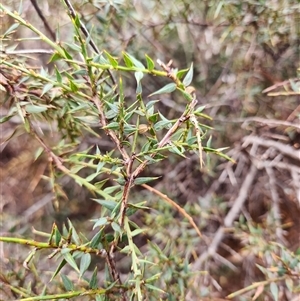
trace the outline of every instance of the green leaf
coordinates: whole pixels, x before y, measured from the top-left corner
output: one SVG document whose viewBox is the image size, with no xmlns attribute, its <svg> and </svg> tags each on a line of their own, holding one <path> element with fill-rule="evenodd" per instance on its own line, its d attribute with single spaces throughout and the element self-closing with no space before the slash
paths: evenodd
<svg viewBox="0 0 300 301">
<path fill-rule="evenodd" d="M 7 115 L 1 118 L 0 119 L 0 124 L 1 124 L 9 120 L 13 117 L 15 116 L 13 115 Z"/>
<path fill-rule="evenodd" d="M 41 97 L 46 93 L 53 88 L 53 84 L 51 83 L 49 83 L 45 85 L 42 91 Z"/>
<path fill-rule="evenodd" d="M 65 48 L 62 48 L 63 51 L 65 55 L 65 59 L 66 58 L 70 60 L 72 60 L 73 59 L 71 55 L 67 52 Z"/>
<path fill-rule="evenodd" d="M 83 275 L 89 267 L 91 263 L 91 255 L 88 253 L 84 254 L 83 254 L 82 258 L 81 256 L 80 267 L 80 277 L 84 276 Z"/>
<path fill-rule="evenodd" d="M 136 178 L 134 181 L 134 184 L 139 185 L 147 183 L 160 178 L 161 177 L 138 177 L 140 178 Z"/>
<path fill-rule="evenodd" d="M 111 211 L 113 211 L 118 204 L 118 203 L 112 200 L 95 199 L 94 199 L 91 199 L 95 201 L 104 207 Z"/>
<path fill-rule="evenodd" d="M 185 87 L 189 86 L 192 81 L 193 77 L 193 63 L 192 63 L 190 68 L 188 72 L 183 80 L 183 82 L 182 82 Z"/>
<path fill-rule="evenodd" d="M 41 156 L 44 151 L 44 148 L 42 147 L 40 147 L 35 151 L 34 160 L 35 161 Z"/>
<path fill-rule="evenodd" d="M 143 72 L 139 71 L 137 71 L 136 73 L 135 71 L 135 76 L 137 83 L 136 94 L 141 94 L 142 92 L 141 79 L 142 79 L 144 75 Z"/>
<path fill-rule="evenodd" d="M 145 55 L 147 64 L 147 68 L 150 72 L 151 71 L 154 69 L 155 65 L 153 60 L 146 54 Z"/>
<path fill-rule="evenodd" d="M 70 279 L 65 275 L 63 273 L 61 276 L 64 286 L 67 291 L 72 291 L 74 290 L 74 286 Z"/>
<path fill-rule="evenodd" d="M 131 232 L 131 236 L 133 237 L 138 235 L 146 231 L 145 229 L 135 229 L 135 230 Z"/>
<path fill-rule="evenodd" d="M 154 95 L 166 93 L 170 93 L 176 90 L 176 86 L 177 87 L 175 83 L 170 83 L 168 84 L 162 88 L 155 92 L 149 95 L 149 97 L 153 96 Z"/>
<path fill-rule="evenodd" d="M 93 248 L 97 248 L 101 240 L 102 236 L 102 232 L 101 230 L 95 234 L 90 243 L 90 247 Z"/>
<path fill-rule="evenodd" d="M 68 262 L 64 259 L 63 259 L 56 269 L 51 278 L 50 281 L 51 282 L 60 271 L 66 264 Z"/>
<path fill-rule="evenodd" d="M 270 290 L 275 300 L 276 301 L 278 301 L 278 294 L 279 292 L 277 284 L 274 282 L 273 281 L 270 285 Z"/>
<path fill-rule="evenodd" d="M 157 122 L 159 117 L 159 114 L 157 113 L 154 114 L 148 117 L 148 120 L 153 123 Z"/>
<path fill-rule="evenodd" d="M 60 83 L 62 83 L 62 78 L 61 74 L 58 70 L 56 66 L 55 65 L 55 70 L 57 81 Z"/>
<path fill-rule="evenodd" d="M 45 106 L 39 106 L 28 104 L 30 105 L 26 105 L 25 108 L 26 112 L 31 113 L 40 113 L 46 111 L 48 108 Z"/>
<path fill-rule="evenodd" d="M 70 87 L 72 92 L 77 92 L 79 89 L 77 85 L 71 80 L 69 80 Z"/>
<path fill-rule="evenodd" d="M 142 69 L 145 69 L 145 66 L 139 61 L 134 57 L 131 55 L 127 53 L 126 53 L 127 55 L 133 63 L 135 67 Z"/>
<path fill-rule="evenodd" d="M 134 64 L 131 59 L 129 55 L 125 52 L 122 52 L 123 56 L 123 60 L 124 60 L 126 66 L 130 68 L 134 66 Z"/>
<path fill-rule="evenodd" d="M 172 146 L 169 150 L 169 151 L 174 153 L 184 158 L 185 158 L 187 157 L 183 154 L 183 150 L 179 150 L 179 149 L 178 147 L 174 145 L 175 146 Z"/>
<path fill-rule="evenodd" d="M 78 235 L 78 234 L 70 220 L 69 218 L 68 221 L 69 229 L 72 229 L 72 238 L 75 243 L 75 244 L 80 245 L 81 243 L 81 241 Z"/>
<path fill-rule="evenodd" d="M 55 226 L 55 230 L 54 235 L 55 245 L 58 246 L 59 246 L 60 242 L 62 237 L 60 232 L 57 227 L 58 226 Z"/>
<path fill-rule="evenodd" d="M 191 94 L 182 89 L 178 88 L 178 90 L 182 93 L 186 100 L 191 101 L 193 100 L 193 98 Z"/>
<path fill-rule="evenodd" d="M 126 212 L 126 215 L 129 216 L 133 215 L 134 213 L 140 209 L 143 210 L 147 210 L 150 208 L 142 205 L 146 203 L 147 202 L 142 202 L 138 204 L 130 204 L 129 202 L 128 207 L 128 208 Z"/>
<path fill-rule="evenodd" d="M 97 273 L 97 267 L 95 267 L 95 268 L 90 281 L 89 284 L 89 288 L 92 289 L 97 289 L 97 284 L 98 280 Z"/>
<path fill-rule="evenodd" d="M 119 129 L 120 126 L 118 122 L 112 122 L 107 125 L 108 126 L 103 127 L 103 129 L 113 129 L 114 130 Z"/>
<path fill-rule="evenodd" d="M 96 227 L 100 227 L 109 223 L 107 218 L 106 217 L 102 217 L 98 219 L 95 223 L 93 227 L 93 231 Z"/>
<path fill-rule="evenodd" d="M 111 225 L 114 231 L 118 233 L 119 233 L 120 237 L 122 234 L 122 230 L 119 224 L 115 222 L 112 222 Z"/>
<path fill-rule="evenodd" d="M 172 125 L 173 124 L 169 121 L 162 120 L 158 122 L 154 125 L 154 127 L 155 131 L 159 131 L 165 128 L 168 129 L 170 129 Z"/>
<path fill-rule="evenodd" d="M 104 52 L 106 55 L 111 65 L 115 68 L 118 66 L 118 61 L 106 51 L 104 49 Z"/>
<path fill-rule="evenodd" d="M 183 75 L 190 69 L 181 69 L 183 70 L 179 70 L 177 73 L 177 78 L 180 79 L 184 76 Z"/>
<path fill-rule="evenodd" d="M 166 293 L 166 292 L 159 288 L 150 284 L 146 283 L 145 286 L 151 290 L 160 292 L 164 294 Z"/>
<path fill-rule="evenodd" d="M 11 25 L 4 34 L 4 37 L 8 35 L 13 32 L 19 27 L 20 23 L 15 23 Z"/>
<path fill-rule="evenodd" d="M 49 63 L 51 63 L 61 59 L 62 58 L 61 54 L 60 54 L 56 52 L 51 56 L 51 57 L 49 61 Z"/>
<path fill-rule="evenodd" d="M 87 177 L 86 176 L 86 181 L 89 182 L 95 179 L 99 174 L 100 173 L 96 172 L 91 174 Z"/>
<path fill-rule="evenodd" d="M 286 286 L 290 292 L 294 292 L 293 291 L 294 284 L 292 279 L 291 278 L 287 278 L 286 280 L 285 278 L 285 282 Z"/>
<path fill-rule="evenodd" d="M 20 3 L 18 11 L 18 15 L 21 15 L 23 11 L 23 1 L 20 1 Z"/>
<path fill-rule="evenodd" d="M 153 100 L 149 101 L 146 105 L 146 107 L 147 111 L 154 106 L 154 104 L 160 101 L 161 100 Z"/>
<path fill-rule="evenodd" d="M 70 253 L 71 249 L 65 248 L 64 247 L 61 251 L 61 253 L 64 258 L 71 267 L 79 273 L 80 273 L 80 272 L 75 261 L 73 257 Z"/>
</svg>

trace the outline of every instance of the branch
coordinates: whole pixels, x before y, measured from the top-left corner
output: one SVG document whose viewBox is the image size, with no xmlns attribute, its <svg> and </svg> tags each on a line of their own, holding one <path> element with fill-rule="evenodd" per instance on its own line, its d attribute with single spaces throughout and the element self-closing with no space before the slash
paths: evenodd
<svg viewBox="0 0 300 301">
<path fill-rule="evenodd" d="M 255 144 L 260 145 L 266 148 L 273 147 L 278 150 L 281 154 L 285 155 L 297 160 L 298 161 L 300 157 L 300 150 L 295 149 L 291 146 L 275 141 L 271 140 L 268 140 L 264 138 L 261 138 L 257 136 L 247 136 L 243 138 L 243 147 L 247 147 L 250 144 Z"/>
<path fill-rule="evenodd" d="M 47 21 L 39 7 L 36 1 L 37 0 L 30 0 L 36 11 L 41 20 L 42 20 L 45 27 L 48 32 L 53 40 L 55 41 L 56 37 L 55 34 L 50 26 Z"/>
</svg>

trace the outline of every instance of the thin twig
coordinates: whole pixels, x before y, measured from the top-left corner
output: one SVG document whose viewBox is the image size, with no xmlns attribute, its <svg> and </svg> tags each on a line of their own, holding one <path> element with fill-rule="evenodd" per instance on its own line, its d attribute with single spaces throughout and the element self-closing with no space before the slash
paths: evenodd
<svg viewBox="0 0 300 301">
<path fill-rule="evenodd" d="M 36 1 L 37 0 L 30 0 L 38 15 L 43 22 L 44 25 L 46 30 L 47 30 L 53 40 L 54 42 L 56 38 L 55 34 L 49 24 L 47 20 L 44 16 Z"/>
<path fill-rule="evenodd" d="M 187 218 L 192 226 L 196 231 L 199 237 L 203 238 L 203 236 L 200 231 L 193 219 L 186 211 L 175 202 L 166 195 L 162 193 L 154 188 L 146 184 L 142 184 L 141 186 L 154 193 L 170 204 L 172 206 L 178 210 L 185 218 Z"/>
<path fill-rule="evenodd" d="M 8 50 L 10 51 L 5 50 L 1 50 L 1 52 L 6 54 L 9 55 L 29 54 L 48 54 L 50 55 L 54 53 L 54 51 L 49 49 L 23 49 L 19 50 Z"/>
<path fill-rule="evenodd" d="M 84 24 L 79 19 L 80 28 L 84 35 L 89 41 L 89 43 L 92 48 L 95 52 L 95 53 L 99 54 L 101 53 L 93 40 L 90 35 L 90 34 Z M 74 21 L 76 17 L 76 12 L 73 7 L 70 1 L 68 0 L 63 0 L 68 9 L 68 12 L 72 19 Z M 116 82 L 110 70 L 108 68 L 107 71 L 111 80 L 114 86 L 116 83 Z"/>
<path fill-rule="evenodd" d="M 280 82 L 279 82 L 275 84 L 270 87 L 267 88 L 262 91 L 262 93 L 267 93 L 279 87 L 284 86 L 288 84 L 290 84 L 291 81 L 300 81 L 300 78 L 294 78 L 292 79 L 287 80 Z"/>
</svg>

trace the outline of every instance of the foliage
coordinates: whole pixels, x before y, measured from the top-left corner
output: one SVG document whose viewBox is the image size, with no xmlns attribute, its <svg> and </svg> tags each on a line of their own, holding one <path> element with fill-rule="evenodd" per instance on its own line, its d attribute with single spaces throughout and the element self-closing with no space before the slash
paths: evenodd
<svg viewBox="0 0 300 301">
<path fill-rule="evenodd" d="M 286 248 L 277 232 L 282 227 L 268 210 L 266 215 L 269 220 L 262 225 L 257 225 L 248 217 L 235 215 L 230 224 L 227 218 L 231 210 L 226 193 L 214 190 L 209 207 L 204 196 L 195 202 L 188 196 L 192 188 L 184 186 L 194 180 L 197 188 L 211 182 L 217 159 L 224 158 L 228 160 L 223 172 L 232 184 L 243 173 L 251 173 L 250 160 L 243 164 L 241 152 L 231 152 L 233 159 L 222 153 L 222 147 L 241 135 L 231 123 L 235 112 L 239 117 L 265 114 L 261 98 L 262 90 L 273 83 L 274 76 L 295 77 L 295 50 L 298 31 L 295 18 L 286 18 L 296 14 L 297 8 L 294 2 L 285 10 L 279 9 L 273 1 L 248 1 L 242 4 L 235 1 L 176 1 L 168 8 L 162 1 L 149 1 L 132 6 L 131 1 L 105 1 L 85 2 L 79 9 L 85 12 L 81 15 L 76 13 L 69 1 L 64 1 L 72 24 L 68 36 L 61 35 L 61 27 L 56 32 L 56 42 L 22 17 L 22 4 L 17 13 L 0 5 L 1 12 L 15 21 L 2 36 L 4 50 L 1 55 L 1 89 L 7 94 L 3 105 L 6 111 L 0 121 L 4 124 L 14 120 L 15 129 L 4 140 L 9 144 L 19 135 L 31 137 L 40 147 L 35 147 L 35 160 L 48 161 L 45 178 L 54 196 L 53 204 L 59 212 L 62 199 L 67 199 L 72 194 L 81 199 L 79 213 L 83 212 L 90 198 L 97 206 L 86 229 L 69 219 L 63 225 L 53 224 L 51 233 L 34 231 L 39 240 L 22 239 L 15 237 L 0 237 L 1 241 L 31 246 L 31 250 L 24 262 L 22 272 L 0 276 L 14 299 L 27 300 L 77 299 L 84 300 L 180 300 L 212 296 L 219 287 L 223 276 L 230 278 L 230 272 L 222 273 L 225 266 L 235 270 L 235 266 L 217 253 L 213 240 L 228 231 L 241 242 L 246 255 L 242 256 L 227 246 L 240 262 L 246 257 L 252 258 L 261 273 L 246 283 L 245 287 L 228 292 L 229 299 L 242 295 L 257 301 L 263 296 L 279 301 L 283 288 L 291 295 L 299 291 L 296 281 L 299 276 L 299 255 Z M 41 42 L 40 54 L 49 56 L 48 66 L 32 67 L 32 52 L 15 51 L 14 38 L 18 33 L 26 27 Z M 292 107 L 296 104 L 299 87 L 297 79 L 278 84 L 275 77 L 276 83 L 264 92 L 284 86 L 288 91 L 275 92 L 269 96 L 291 96 L 283 101 Z M 180 179 L 180 165 L 187 157 L 193 170 L 188 181 Z M 185 199 L 184 203 L 165 183 L 169 174 L 173 185 L 179 186 Z M 278 117 L 285 116 L 285 110 L 279 110 L 274 103 L 266 113 Z M 41 266 L 44 250 L 50 250 L 48 257 L 56 268 Z M 297 129 L 290 122 L 287 127 L 290 136 L 296 135 Z M 220 134 L 211 131 L 211 117 L 217 117 L 214 123 Z M 40 270 L 52 270 L 51 276 L 41 275 Z M 160 190 L 148 185 L 160 183 Z M 175 215 L 173 208 L 188 222 Z M 13 259 L 7 269 L 14 270 Z M 215 226 L 217 220 L 220 226 L 217 232 Z M 176 202 L 169 197 L 176 195 Z M 227 136 L 222 142 L 221 134 Z M 292 55 L 285 55 L 287 49 Z M 260 175 L 254 171 L 253 177 Z"/>
<path fill-rule="evenodd" d="M 34 246 L 23 265 L 28 269 L 37 252 L 43 249 L 53 249 L 48 258 L 59 257 L 59 262 L 53 276 L 52 281 L 60 272 L 66 293 L 48 295 L 47 288 L 35 296 L 28 292 L 21 293 L 26 300 L 67 298 L 92 295 L 98 300 L 106 300 L 113 292 L 121 300 L 133 299 L 142 300 L 147 296 L 152 299 L 172 291 L 166 292 L 159 286 L 161 275 L 166 268 L 170 274 L 183 273 L 176 277 L 182 281 L 189 273 L 187 262 L 179 263 L 177 258 L 167 257 L 168 249 L 162 250 L 150 240 L 146 252 L 142 252 L 135 243 L 135 238 L 148 230 L 132 221 L 131 216 L 138 211 L 149 210 L 144 201 L 134 202 L 130 198 L 131 191 L 135 186 L 142 185 L 157 179 L 156 177 L 142 177 L 142 172 L 151 164 L 158 164 L 167 157 L 170 152 L 185 157 L 187 153 L 196 151 L 199 155 L 199 166 L 202 167 L 203 159 L 202 151 L 215 153 L 229 159 L 217 149 L 201 146 L 207 131 L 199 122 L 198 118 L 210 118 L 202 113 L 203 107 L 196 107 L 197 101 L 194 90 L 189 87 L 193 77 L 193 64 L 189 69 L 183 70 L 174 69 L 160 61 L 156 62 L 162 70 L 155 69 L 155 63 L 149 56 L 145 55 L 145 65 L 129 53 L 123 52 L 121 59 L 113 56 L 107 51 L 100 52 L 95 48 L 91 37 L 82 35 L 85 28 L 77 14 L 70 13 L 74 28 L 74 42 L 54 42 L 21 17 L 21 13 L 12 12 L 1 5 L 1 10 L 16 21 L 3 35 L 3 40 L 7 43 L 18 26 L 26 26 L 52 48 L 52 55 L 49 62 L 55 64 L 52 73 L 42 67 L 38 70 L 32 68 L 20 58 L 3 55 L 1 60 L 2 70 L 2 88 L 8 92 L 6 102 L 10 109 L 1 121 L 6 122 L 12 118 L 19 117 L 21 122 L 18 126 L 38 141 L 40 145 L 37 158 L 45 153 L 49 160 L 49 172 L 48 180 L 56 197 L 63 193 L 58 181 L 63 176 L 69 176 L 81 187 L 90 191 L 96 201 L 102 208 L 100 217 L 94 220 L 93 229 L 97 229 L 95 235 L 89 239 L 77 232 L 71 222 L 61 232 L 55 224 L 47 242 L 30 241 L 17 238 L 1 237 L 2 241 Z M 171 121 L 156 109 L 159 94 L 176 92 L 181 94 L 187 104 L 180 117 Z M 147 75 L 168 78 L 172 81 L 150 95 L 150 100 L 144 100 L 142 79 Z M 81 149 L 82 136 L 90 134 L 101 140 L 101 135 L 107 135 L 115 146 L 110 151 L 105 153 L 96 145 L 87 149 Z M 83 278 L 91 263 L 91 255 L 105 259 L 105 281 L 99 286 L 97 276 L 97 267 L 93 268 L 94 272 L 88 277 Z M 115 260 L 115 253 L 125 254 L 131 260 L 131 267 L 125 280 L 121 280 Z M 124 94 L 123 73 L 129 73 L 136 78 L 136 97 L 127 98 Z M 72 267 L 78 274 L 78 278 L 87 282 L 88 289 L 83 290 L 61 270 L 66 265 Z M 46 137 L 54 126 L 58 134 L 52 142 Z M 202 235 L 190 216 L 180 209 L 191 220 L 196 234 Z M 88 169 L 87 176 L 82 176 L 78 173 L 84 169 Z M 47 126 L 42 131 L 39 127 L 40 123 Z M 95 54 L 88 49 L 90 45 L 94 48 Z M 176 276 L 168 275 L 169 280 Z"/>
</svg>

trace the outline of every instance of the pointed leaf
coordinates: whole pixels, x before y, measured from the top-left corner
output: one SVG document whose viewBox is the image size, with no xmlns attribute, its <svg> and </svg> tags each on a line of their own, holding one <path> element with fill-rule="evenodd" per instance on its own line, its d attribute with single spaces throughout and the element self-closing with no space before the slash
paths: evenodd
<svg viewBox="0 0 300 301">
<path fill-rule="evenodd" d="M 277 284 L 274 282 L 273 281 L 270 285 L 270 290 L 273 296 L 275 301 L 278 301 L 278 298 L 279 292 Z"/>
<path fill-rule="evenodd" d="M 185 87 L 189 86 L 192 81 L 193 77 L 193 63 L 192 63 L 190 68 L 188 72 L 183 80 L 183 82 L 182 82 Z"/>
<path fill-rule="evenodd" d="M 111 211 L 115 209 L 115 208 L 118 204 L 118 203 L 112 200 L 95 199 L 94 199 L 91 199 L 95 201 L 104 207 Z"/>
<path fill-rule="evenodd" d="M 106 51 L 104 51 L 110 63 L 114 68 L 118 66 L 118 61 Z"/>
<path fill-rule="evenodd" d="M 65 248 L 61 250 L 61 253 L 64 258 L 70 266 L 74 268 L 79 274 L 80 272 L 75 261 L 73 257 L 70 253 L 71 249 L 70 249 Z"/>
<path fill-rule="evenodd" d="M 93 248 L 97 248 L 101 240 L 102 236 L 102 232 L 100 229 L 100 231 L 96 233 L 94 237 L 92 239 L 90 243 L 90 247 Z"/>
<path fill-rule="evenodd" d="M 63 273 L 61 276 L 64 286 L 65 287 L 67 291 L 72 291 L 74 290 L 74 286 L 70 279 L 65 275 Z"/>
<path fill-rule="evenodd" d="M 134 57 L 131 55 L 127 53 L 126 53 L 127 55 L 133 63 L 135 67 L 142 69 L 145 69 L 145 66 L 139 61 Z"/>
<path fill-rule="evenodd" d="M 134 184 L 139 185 L 140 185 L 150 182 L 159 178 L 160 177 L 138 177 L 140 178 L 136 178 L 134 181 Z"/>
<path fill-rule="evenodd" d="M 75 244 L 80 245 L 81 243 L 80 239 L 77 233 L 77 232 L 74 227 L 69 218 L 68 220 L 68 224 L 70 229 L 72 229 L 72 237 L 75 243 Z"/>
<path fill-rule="evenodd" d="M 97 287 L 97 279 L 98 281 L 97 274 L 97 267 L 95 267 L 95 268 L 90 281 L 89 284 L 89 288 L 92 289 L 96 289 Z"/>
<path fill-rule="evenodd" d="M 34 105 L 28 104 L 30 105 L 26 105 L 25 108 L 26 112 L 31 113 L 40 113 L 46 111 L 48 108 L 45 106 L 40 106 Z"/>
<path fill-rule="evenodd" d="M 49 83 L 45 85 L 42 91 L 41 97 L 46 93 L 53 88 L 53 84 L 51 83 Z"/>
<path fill-rule="evenodd" d="M 141 79 L 142 79 L 144 75 L 143 72 L 139 71 L 137 71 L 136 73 L 135 71 L 135 76 L 137 83 L 136 94 L 141 94 L 142 92 Z"/>
<path fill-rule="evenodd" d="M 147 63 L 147 68 L 150 72 L 151 71 L 154 69 L 155 65 L 153 60 L 146 54 L 145 55 Z"/>
<path fill-rule="evenodd" d="M 84 254 L 83 254 L 82 258 L 81 256 L 80 267 L 80 277 L 84 276 L 83 275 L 89 267 L 91 262 L 91 255 L 88 253 Z"/>
<path fill-rule="evenodd" d="M 60 83 L 62 83 L 62 78 L 61 74 L 58 70 L 56 66 L 55 65 L 55 70 L 57 81 Z"/>
<path fill-rule="evenodd" d="M 96 222 L 93 227 L 93 231 L 96 227 L 100 227 L 105 225 L 108 224 L 108 219 L 106 217 L 102 217 L 100 218 L 96 221 Z"/>
<path fill-rule="evenodd" d="M 170 93 L 176 90 L 176 84 L 174 83 L 170 83 L 168 84 L 162 88 L 149 95 L 149 97 L 154 95 L 166 93 Z"/>
<path fill-rule="evenodd" d="M 129 55 L 125 52 L 123 52 L 123 59 L 125 63 L 126 66 L 130 68 L 134 66 L 134 64 L 131 59 Z"/>
<path fill-rule="evenodd" d="M 66 264 L 67 263 L 65 259 L 63 259 L 56 269 L 50 280 L 50 283 L 60 271 Z"/>
</svg>

